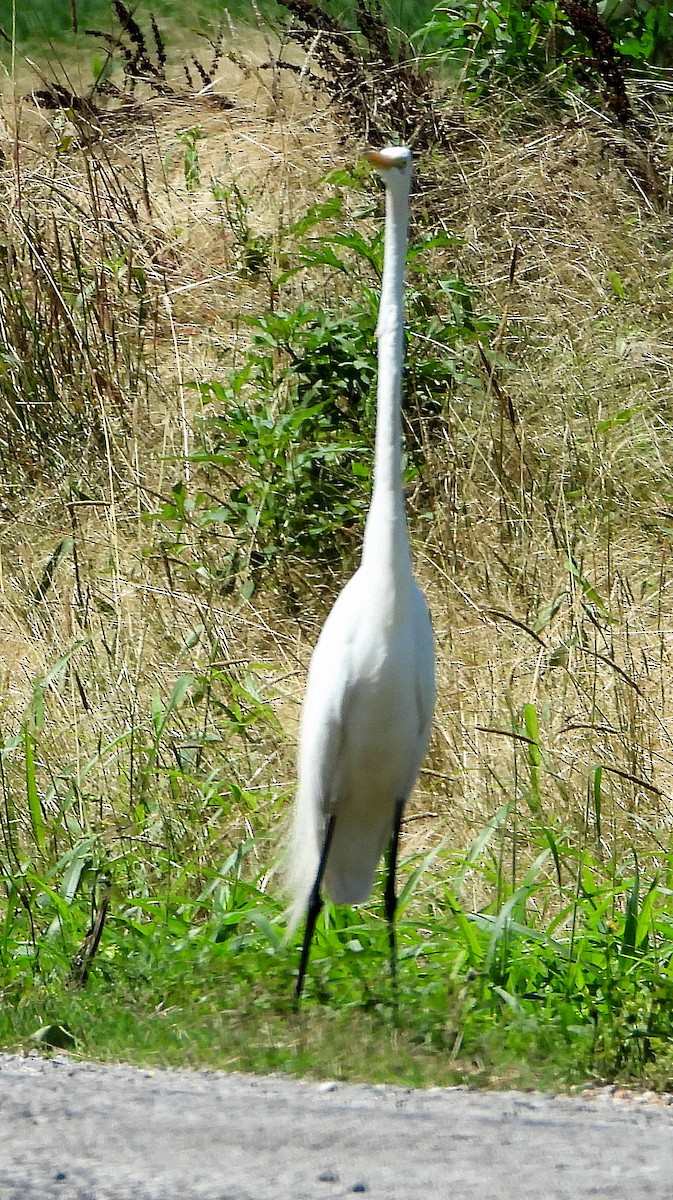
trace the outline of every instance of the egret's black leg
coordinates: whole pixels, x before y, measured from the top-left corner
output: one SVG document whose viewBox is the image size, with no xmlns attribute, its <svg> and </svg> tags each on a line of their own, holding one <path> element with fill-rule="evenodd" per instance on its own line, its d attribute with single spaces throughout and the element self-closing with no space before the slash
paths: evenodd
<svg viewBox="0 0 673 1200">
<path fill-rule="evenodd" d="M 308 961 L 312 938 L 316 922 L 322 906 L 320 891 L 321 886 L 333 833 L 335 818 L 334 813 L 328 821 L 322 850 L 316 878 L 309 899 L 307 910 L 306 924 L 295 992 L 295 1008 L 297 1007 L 301 997 Z"/>
<path fill-rule="evenodd" d="M 395 928 L 394 922 L 397 903 L 395 883 L 401 825 L 405 801 L 401 800 L 396 803 L 395 813 L 392 834 L 388 853 L 387 878 L 384 899 L 384 909 L 389 929 L 390 964 L 393 995 L 393 1007 L 397 1010 L 397 962 Z"/>
</svg>

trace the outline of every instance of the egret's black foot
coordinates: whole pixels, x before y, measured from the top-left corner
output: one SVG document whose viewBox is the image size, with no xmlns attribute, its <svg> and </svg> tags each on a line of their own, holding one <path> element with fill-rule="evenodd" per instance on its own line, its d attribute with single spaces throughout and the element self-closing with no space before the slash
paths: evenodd
<svg viewBox="0 0 673 1200">
<path fill-rule="evenodd" d="M 393 827 L 388 856 L 388 867 L 386 885 L 384 897 L 384 910 L 389 930 L 389 949 L 393 1013 L 393 1021 L 397 1023 L 398 1000 L 397 946 L 396 944 L 395 917 L 397 905 L 396 882 L 396 872 L 402 819 L 405 801 L 398 801 L 396 806 Z"/>
<path fill-rule="evenodd" d="M 317 919 L 322 906 L 320 891 L 321 886 L 333 833 L 335 818 L 332 814 L 328 822 L 316 878 L 309 899 L 304 936 L 301 953 L 293 1007 L 297 1012 L 302 994 L 309 957 L 311 943 Z"/>
</svg>

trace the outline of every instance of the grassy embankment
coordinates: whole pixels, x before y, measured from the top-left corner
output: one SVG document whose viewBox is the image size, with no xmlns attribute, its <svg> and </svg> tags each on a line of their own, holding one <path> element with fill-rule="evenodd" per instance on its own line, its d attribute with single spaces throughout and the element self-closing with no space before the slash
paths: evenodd
<svg viewBox="0 0 673 1200">
<path fill-rule="evenodd" d="M 308 655 L 329 603 L 356 561 L 371 472 L 375 322 L 382 200 L 379 182 L 357 166 L 361 143 L 338 116 L 287 73 L 242 69 L 255 56 L 240 42 L 216 89 L 233 107 L 179 93 L 110 104 L 108 115 L 35 109 L 24 74 L 4 87 L 0 189 L 1 629 L 0 1037 L 4 1045 L 65 1044 L 88 1056 L 419 1082 L 569 1083 L 593 1074 L 666 1085 L 671 1076 L 671 724 L 671 246 L 665 167 L 669 112 L 650 113 L 651 156 L 580 103 L 498 94 L 469 109 L 451 92 L 443 100 L 444 144 L 419 156 L 409 277 L 408 492 L 416 566 L 431 603 L 438 647 L 439 698 L 432 747 L 404 828 L 400 1022 L 392 1030 L 383 923 L 377 899 L 359 911 L 327 909 L 318 934 L 301 1015 L 290 1012 L 296 946 L 285 947 L 279 858 L 294 784 L 296 724 Z M 90 918 L 108 905 L 100 943 L 86 970 Z"/>
</svg>

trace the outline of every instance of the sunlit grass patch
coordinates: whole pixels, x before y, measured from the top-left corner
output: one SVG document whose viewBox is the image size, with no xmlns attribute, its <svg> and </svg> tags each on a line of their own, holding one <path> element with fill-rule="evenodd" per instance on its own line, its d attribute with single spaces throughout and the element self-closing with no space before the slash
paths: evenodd
<svg viewBox="0 0 673 1200">
<path fill-rule="evenodd" d="M 269 847 L 243 842 L 227 860 L 204 871 L 198 895 L 192 872 L 173 865 L 174 876 L 152 882 L 129 853 L 126 892 L 111 887 L 107 918 L 84 985 L 73 970 L 100 895 L 72 885 L 76 854 L 66 855 L 59 870 L 43 878 L 25 863 L 6 916 L 1 950 L 4 974 L 1 1036 L 4 1044 L 50 1046 L 105 1059 L 126 1058 L 145 1063 L 204 1065 L 419 1083 L 468 1081 L 564 1086 L 587 1077 L 640 1080 L 662 1088 L 669 1085 L 672 993 L 670 891 L 659 871 L 642 868 L 635 855 L 623 863 L 598 860 L 588 841 L 573 847 L 571 839 L 538 824 L 539 854 L 513 888 L 501 854 L 515 831 L 509 806 L 480 834 L 465 857 L 446 851 L 404 864 L 399 923 L 399 990 L 397 1010 L 393 1007 L 385 920 L 375 906 L 355 910 L 327 905 L 319 920 L 301 1009 L 295 1013 L 292 1001 L 299 946 L 286 943 L 283 908 L 268 890 L 266 873 L 249 874 L 256 850 L 266 859 Z M 475 875 L 486 900 L 477 912 L 465 903 L 466 884 Z"/>
</svg>

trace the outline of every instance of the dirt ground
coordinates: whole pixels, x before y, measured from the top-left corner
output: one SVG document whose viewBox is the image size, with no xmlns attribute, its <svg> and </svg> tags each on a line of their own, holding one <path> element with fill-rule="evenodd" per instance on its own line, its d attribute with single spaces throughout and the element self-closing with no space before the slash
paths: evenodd
<svg viewBox="0 0 673 1200">
<path fill-rule="evenodd" d="M 673 1098 L 601 1089 L 578 1098 L 510 1092 L 477 1092 L 463 1088 L 412 1090 L 389 1086 L 359 1086 L 203 1072 L 144 1070 L 74 1062 L 62 1055 L 49 1059 L 0 1055 L 0 1195 L 3 1200 L 188 1200 L 314 1200 L 365 1194 L 378 1200 L 415 1200 L 420 1197 L 451 1196 L 458 1200 L 545 1200 L 670 1199 L 673 1174 Z"/>
</svg>

